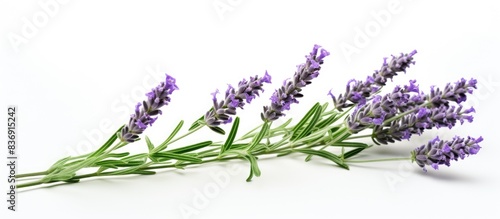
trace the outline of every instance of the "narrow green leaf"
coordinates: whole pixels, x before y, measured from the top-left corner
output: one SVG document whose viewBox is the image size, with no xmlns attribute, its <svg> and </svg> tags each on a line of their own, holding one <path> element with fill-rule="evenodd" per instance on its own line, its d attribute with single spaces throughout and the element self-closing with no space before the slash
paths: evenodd
<svg viewBox="0 0 500 219">
<path fill-rule="evenodd" d="M 135 171 L 130 173 L 134 174 L 147 175 L 153 175 L 157 173 L 154 171 L 138 170 Z"/>
<path fill-rule="evenodd" d="M 330 129 L 331 134 L 332 133 L 336 133 L 340 128 L 339 126 L 336 126 Z"/>
<path fill-rule="evenodd" d="M 321 107 L 321 113 L 325 112 L 329 104 L 327 101 L 326 103 L 324 103 Z"/>
<path fill-rule="evenodd" d="M 147 153 L 141 153 L 139 154 L 138 154 L 127 157 L 120 159 L 125 162 L 136 160 L 143 159 L 144 159 L 149 156 L 148 155 Z"/>
<path fill-rule="evenodd" d="M 210 129 L 215 132 L 222 135 L 225 135 L 225 132 L 222 128 L 218 127 L 213 127 L 209 126 Z"/>
<path fill-rule="evenodd" d="M 352 133 L 347 132 L 345 133 L 339 138 L 335 141 L 335 144 L 339 142 L 343 142 L 345 140 L 352 135 L 350 134 Z"/>
<path fill-rule="evenodd" d="M 77 174 L 73 173 L 68 173 L 66 174 L 60 174 L 52 175 L 48 175 L 43 178 L 42 179 L 43 182 L 62 181 L 64 181 L 69 180 L 75 176 Z"/>
<path fill-rule="evenodd" d="M 331 115 L 327 118 L 318 122 L 316 126 L 319 129 L 321 129 L 327 126 L 332 124 L 335 120 L 338 114 L 336 113 L 335 113 Z"/>
<path fill-rule="evenodd" d="M 254 172 L 252 168 L 254 167 L 250 166 L 250 171 L 249 175 L 246 180 L 248 182 L 250 182 L 252 179 L 254 175 Z"/>
<path fill-rule="evenodd" d="M 317 106 L 313 112 L 312 117 L 310 121 L 305 128 L 300 131 L 297 135 L 292 136 L 291 141 L 296 141 L 294 140 L 300 139 L 305 136 L 309 134 L 310 132 L 314 127 L 320 118 L 321 114 L 321 108 L 320 108 L 318 103 L 317 102 Z"/>
<path fill-rule="evenodd" d="M 107 155 L 107 157 L 116 158 L 126 157 L 127 156 L 131 154 L 128 152 L 124 152 L 122 153 L 111 153 Z"/>
<path fill-rule="evenodd" d="M 265 122 L 262 126 L 261 130 L 260 131 L 257 135 L 255 135 L 250 145 L 248 150 L 251 151 L 255 148 L 268 133 L 270 127 L 268 122 Z"/>
<path fill-rule="evenodd" d="M 304 116 L 295 127 L 291 130 L 293 134 L 295 132 L 296 132 L 304 126 L 310 118 L 311 117 L 313 116 L 318 107 L 320 107 L 318 103 L 316 103 Z"/>
<path fill-rule="evenodd" d="M 330 144 L 333 146 L 348 147 L 362 148 L 366 148 L 369 147 L 368 144 L 363 143 L 359 142 L 339 142 L 337 143 Z"/>
<path fill-rule="evenodd" d="M 343 158 L 346 159 L 347 159 L 356 155 L 366 149 L 366 147 L 364 148 L 358 148 L 348 151 L 350 152 L 344 153 Z"/>
<path fill-rule="evenodd" d="M 132 173 L 140 169 L 141 168 L 143 167 L 141 166 L 136 166 L 132 167 L 129 167 L 129 168 L 116 171 L 110 173 L 110 175 L 124 175 Z"/>
<path fill-rule="evenodd" d="M 253 176 L 259 177 L 261 174 L 261 172 L 258 166 L 256 157 L 252 155 L 247 155 L 243 157 L 250 162 L 250 173 L 246 180 L 248 182 L 250 182 L 252 180 Z"/>
<path fill-rule="evenodd" d="M 168 152 L 173 153 L 182 154 L 188 152 L 194 151 L 211 145 L 214 142 L 210 141 L 203 141 L 205 142 L 201 142 L 191 145 L 174 149 L 168 150 Z"/>
<path fill-rule="evenodd" d="M 199 122 L 203 122 L 204 118 L 204 116 L 201 116 L 199 119 L 194 122 L 193 123 L 188 130 L 189 131 L 191 131 L 196 128 L 200 126 L 202 124 Z"/>
<path fill-rule="evenodd" d="M 180 165 L 175 165 L 174 168 L 182 170 L 185 170 L 184 166 Z"/>
<path fill-rule="evenodd" d="M 251 164 L 252 168 L 253 171 L 255 176 L 259 177 L 261 174 L 260 168 L 258 166 L 257 160 L 255 156 L 251 155 L 246 156 L 248 157 Z"/>
<path fill-rule="evenodd" d="M 339 166 L 343 168 L 348 170 L 349 169 L 348 165 L 344 163 L 342 159 L 336 155 L 330 152 L 323 150 L 304 149 L 297 149 L 296 151 L 307 154 L 312 155 L 319 156 L 330 160 L 337 164 Z"/>
<path fill-rule="evenodd" d="M 201 159 L 194 156 L 182 154 L 178 154 L 169 152 L 161 152 L 151 155 L 158 158 L 176 159 L 174 160 L 177 160 L 186 161 L 196 163 L 201 163 L 202 161 Z"/>
<path fill-rule="evenodd" d="M 343 127 L 339 129 L 337 129 L 333 132 L 332 133 L 331 137 L 330 138 L 330 143 L 333 144 L 337 142 L 342 142 L 338 140 L 342 138 L 343 138 L 343 134 L 344 136 L 347 131 L 347 128 Z"/>
<path fill-rule="evenodd" d="M 68 179 L 70 180 L 66 180 L 63 182 L 70 183 L 76 183 L 80 182 L 80 179 Z"/>
<path fill-rule="evenodd" d="M 124 163 L 126 164 L 118 164 L 115 166 L 122 167 L 126 167 L 137 166 L 141 165 L 145 163 L 145 160 L 133 160 L 135 161 L 131 161 Z"/>
<path fill-rule="evenodd" d="M 241 149 L 246 148 L 250 145 L 247 143 L 242 143 L 238 144 L 233 144 L 231 148 L 234 149 Z"/>
<path fill-rule="evenodd" d="M 101 165 L 100 166 L 100 167 L 98 171 L 99 173 L 102 172 L 107 169 L 117 169 L 118 167 L 118 166 L 111 164 L 103 164 Z"/>
<path fill-rule="evenodd" d="M 249 182 L 252 180 L 253 176 L 260 176 L 260 170 L 258 165 L 257 164 L 257 158 L 254 156 L 250 154 L 248 154 L 248 151 L 244 150 L 237 150 L 233 149 L 225 152 L 221 156 L 232 154 L 236 155 L 239 157 L 241 157 L 250 162 L 250 175 L 248 175 L 247 182 Z"/>
<path fill-rule="evenodd" d="M 149 151 L 151 152 L 154 148 L 155 147 L 151 141 L 150 140 L 148 136 L 145 136 L 145 140 L 148 148 L 148 152 Z"/>
<path fill-rule="evenodd" d="M 121 164 L 126 164 L 127 162 L 120 160 L 101 160 L 103 161 L 96 162 L 95 165 L 100 166 L 106 166 L 110 165 L 113 166 L 117 166 Z"/>
<path fill-rule="evenodd" d="M 155 151 L 156 152 L 160 151 L 166 148 L 168 143 L 171 141 L 180 130 L 182 127 L 185 121 L 181 120 L 169 136 L 163 143 L 159 145 Z"/>
<path fill-rule="evenodd" d="M 280 157 L 288 155 L 294 152 L 290 150 L 291 151 L 287 151 L 277 154 L 277 157 Z"/>
<path fill-rule="evenodd" d="M 291 118 L 286 121 L 286 122 L 275 128 L 275 130 L 283 129 L 287 127 L 285 126 L 287 126 L 292 122 L 292 118 Z"/>
<path fill-rule="evenodd" d="M 89 158 L 97 156 L 101 154 L 109 148 L 116 140 L 118 136 L 118 134 L 124 126 L 125 125 L 122 125 L 105 143 L 97 150 L 95 152 L 88 156 Z"/>
<path fill-rule="evenodd" d="M 240 119 L 238 118 L 240 117 L 236 117 L 236 118 L 233 123 L 230 133 L 229 133 L 227 138 L 224 144 L 225 145 L 222 145 L 220 153 L 221 154 L 230 149 L 234 140 L 236 136 L 239 124 Z"/>
<path fill-rule="evenodd" d="M 110 168 L 116 169 L 119 167 L 114 166 L 110 167 L 104 166 L 102 166 L 95 172 L 99 174 L 100 173 L 101 173 L 106 170 Z"/>
<path fill-rule="evenodd" d="M 51 172 L 56 169 L 63 165 L 72 158 L 69 156 L 70 157 L 63 158 L 53 164 L 48 170 L 48 172 Z"/>
</svg>

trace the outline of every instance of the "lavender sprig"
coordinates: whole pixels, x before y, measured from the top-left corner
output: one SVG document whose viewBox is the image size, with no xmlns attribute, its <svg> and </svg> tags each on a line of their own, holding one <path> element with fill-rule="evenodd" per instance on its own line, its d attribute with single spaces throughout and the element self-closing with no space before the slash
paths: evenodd
<svg viewBox="0 0 500 219">
<path fill-rule="evenodd" d="M 236 108 L 238 107 L 242 109 L 245 103 L 249 103 L 258 96 L 259 96 L 259 92 L 263 92 L 263 83 L 271 83 L 271 77 L 266 70 L 264 77 L 257 77 L 259 76 L 251 77 L 248 81 L 244 79 L 238 83 L 238 87 L 236 90 L 233 86 L 229 85 L 225 93 L 225 100 L 218 102 L 216 96 L 219 92 L 217 89 L 213 94 L 213 108 L 206 113 L 204 119 L 206 124 L 210 127 L 215 127 L 224 124 L 230 123 L 232 119 L 231 115 L 236 115 Z"/>
<path fill-rule="evenodd" d="M 118 133 L 120 141 L 131 143 L 139 140 L 139 135 L 145 131 L 147 127 L 152 125 L 157 119 L 155 116 L 162 114 L 161 107 L 167 105 L 171 100 L 170 96 L 173 92 L 173 91 L 178 89 L 175 78 L 172 77 L 166 74 L 165 82 L 161 82 L 156 88 L 152 89 L 152 91 L 146 94 L 147 100 L 137 104 L 135 109 L 135 113 L 130 116 L 129 123 L 123 127 L 121 131 Z"/>
<path fill-rule="evenodd" d="M 390 93 L 383 96 L 375 96 L 370 103 L 358 106 L 350 117 L 348 118 L 347 123 L 351 133 L 357 133 L 367 128 L 373 128 L 372 138 L 379 143 L 386 144 L 405 139 L 409 139 L 413 134 L 420 134 L 426 129 L 446 127 L 451 129 L 459 120 L 463 125 L 464 121 L 472 122 L 474 117 L 470 114 L 475 112 L 474 108 L 463 110 L 462 105 L 454 106 L 450 106 L 450 102 L 461 103 L 466 99 L 466 94 L 471 94 L 476 87 L 477 80 L 473 79 L 468 81 L 461 79 L 453 85 L 447 83 L 443 93 L 439 89 L 435 90 L 432 86 L 430 95 L 426 95 L 419 90 L 413 79 L 410 84 L 402 88 L 398 86 Z"/>
<path fill-rule="evenodd" d="M 285 80 L 282 87 L 275 91 L 271 97 L 271 106 L 264 106 L 261 115 L 262 121 L 273 121 L 285 115 L 283 111 L 289 110 L 292 103 L 298 103 L 297 98 L 303 97 L 303 94 L 301 94 L 302 88 L 312 83 L 311 80 L 319 76 L 320 65 L 323 64 L 323 59 L 331 53 L 323 49 L 318 45 L 314 45 L 312 52 L 308 55 L 306 55 L 306 62 L 297 66 L 297 69 L 292 80 Z"/>
<path fill-rule="evenodd" d="M 211 162 L 239 159 L 247 160 L 250 165 L 250 174 L 247 181 L 261 174 L 258 164 L 258 158 L 271 155 L 279 157 L 295 153 L 307 154 L 306 161 L 314 157 L 326 158 L 342 168 L 349 169 L 348 163 L 359 163 L 402 160 L 413 160 L 422 168 L 430 166 L 437 170 L 440 165 L 450 165 L 450 161 L 479 153 L 481 139 L 455 137 L 450 141 L 442 141 L 437 138 L 413 150 L 410 157 L 366 160 L 351 159 L 372 146 L 365 143 L 351 141 L 371 136 L 375 143 L 387 143 L 408 139 L 415 134 L 420 134 L 426 129 L 446 127 L 451 128 L 460 123 L 473 121 L 474 108 L 465 109 L 460 105 L 476 87 L 477 81 L 463 79 L 453 84 L 447 84 L 442 90 L 432 87 L 429 95 L 423 94 L 414 80 L 405 86 L 396 86 L 393 91 L 383 96 L 377 95 L 382 87 L 399 72 L 404 71 L 413 63 L 413 56 L 417 51 L 394 58 L 388 63 L 386 58 L 382 67 L 364 82 L 351 80 L 347 86 L 347 92 L 337 99 L 332 95 L 336 107 L 330 111 L 326 110 L 328 105 L 316 103 L 296 125 L 289 126 L 291 119 L 282 125 L 271 129 L 271 122 L 284 115 L 282 111 L 289 110 L 292 103 L 297 103 L 303 87 L 311 83 L 312 79 L 317 77 L 324 57 L 330 54 L 316 44 L 304 64 L 299 65 L 292 80 L 285 80 L 282 87 L 273 93 L 271 106 L 266 106 L 261 114 L 264 123 L 237 139 L 240 117 L 235 117 L 231 130 L 224 142 L 204 141 L 178 147 L 172 144 L 191 135 L 206 125 L 217 133 L 225 134 L 219 125 L 231 122 L 237 108 L 242 108 L 263 92 L 263 84 L 271 82 L 271 77 L 266 73 L 261 77 L 255 76 L 247 80 L 243 79 L 236 88 L 228 84 L 224 100 L 218 101 L 216 97 L 218 91 L 212 94 L 214 107 L 192 125 L 188 132 L 177 136 L 184 123 L 183 119 L 160 145 L 154 145 L 155 140 L 144 137 L 148 152 L 131 155 L 129 152 L 115 153 L 116 150 L 132 142 L 139 140 L 139 136 L 147 127 L 152 125 L 161 113 L 160 108 L 170 102 L 170 96 L 174 90 L 178 89 L 173 78 L 167 75 L 164 82 L 147 94 L 147 100 L 136 105 L 135 113 L 131 117 L 129 123 L 115 133 L 97 150 L 91 154 L 60 159 L 46 171 L 16 175 L 16 178 L 38 176 L 42 177 L 19 184 L 16 188 L 29 187 L 47 183 L 74 183 L 87 178 L 136 174 L 147 175 L 155 174 L 156 169 L 181 169 Z M 349 112 L 339 113 L 344 107 L 356 106 L 353 113 L 345 120 L 341 120 Z M 353 135 L 367 129 L 372 129 L 372 135 Z M 80 169 L 95 168 L 95 172 L 79 174 Z M 337 152 L 329 150 L 337 146 Z"/>
<path fill-rule="evenodd" d="M 441 140 L 437 137 L 426 144 L 419 147 L 412 151 L 411 160 L 415 162 L 426 171 L 428 170 L 424 167 L 428 165 L 437 170 L 439 167 L 439 165 L 443 165 L 450 166 L 450 161 L 453 160 L 458 161 L 459 158 L 463 159 L 467 156 L 477 154 L 481 148 L 478 143 L 479 143 L 483 140 L 482 136 L 476 139 L 471 137 L 467 137 L 467 139 L 462 138 L 456 135 L 451 141 L 445 141 Z"/>
<path fill-rule="evenodd" d="M 398 86 L 395 87 L 392 92 L 382 96 L 378 95 L 374 96 L 370 103 L 362 104 L 358 104 L 350 117 L 348 118 L 347 123 L 352 133 L 357 133 L 369 127 L 378 126 L 382 125 L 386 119 L 394 118 L 399 113 L 403 113 L 412 109 L 425 103 L 425 98 L 422 93 L 420 93 L 418 85 L 416 84 L 416 80 L 410 80 L 410 84 L 402 87 Z M 412 93 L 416 94 L 411 95 Z"/>
<path fill-rule="evenodd" d="M 435 91 L 434 87 L 431 87 L 431 92 L 429 98 L 433 105 L 435 106 L 448 105 L 449 101 L 459 103 L 466 101 L 467 97 L 466 94 L 472 94 L 474 89 L 477 89 L 477 79 L 471 79 L 468 81 L 463 78 L 454 84 L 448 83 L 442 91 L 438 87 Z"/>
<path fill-rule="evenodd" d="M 419 110 L 413 113 L 404 116 L 392 122 L 385 126 L 378 125 L 373 128 L 373 138 L 378 142 L 384 144 L 393 143 L 396 141 L 406 140 L 410 139 L 413 134 L 422 134 L 425 129 L 429 129 L 447 127 L 450 129 L 455 126 L 458 120 L 462 124 L 467 120 L 470 124 L 473 120 L 473 116 L 469 114 L 475 112 L 474 108 L 463 110 L 461 105 L 458 108 L 452 106 L 450 107 L 442 106 L 430 109 L 423 107 L 419 108 Z"/>
<path fill-rule="evenodd" d="M 350 107 L 357 104 L 365 104 L 369 97 L 378 92 L 382 87 L 386 85 L 387 80 L 392 78 L 402 72 L 406 73 L 406 69 L 410 67 L 410 64 L 415 64 L 415 61 L 413 61 L 413 56 L 417 53 L 416 49 L 408 54 L 401 53 L 399 57 L 392 55 L 392 59 L 388 64 L 387 59 L 388 58 L 384 58 L 384 62 L 380 70 L 376 70 L 372 75 L 367 77 L 366 81 L 357 81 L 353 79 L 348 81 L 346 87 L 346 91 L 344 94 L 340 94 L 337 99 L 330 91 L 329 94 L 332 98 L 336 109 L 343 112 L 343 109 Z"/>
</svg>

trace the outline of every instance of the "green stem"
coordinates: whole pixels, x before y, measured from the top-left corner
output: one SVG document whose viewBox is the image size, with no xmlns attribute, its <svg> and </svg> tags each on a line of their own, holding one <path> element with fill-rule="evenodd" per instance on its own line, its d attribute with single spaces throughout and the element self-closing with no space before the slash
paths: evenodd
<svg viewBox="0 0 500 219">
<path fill-rule="evenodd" d="M 16 175 L 16 178 L 22 178 L 35 176 L 39 176 L 48 174 L 48 171 L 42 171 L 40 172 L 35 172 L 31 173 L 21 174 Z"/>
<path fill-rule="evenodd" d="M 394 161 L 406 160 L 410 160 L 412 159 L 408 157 L 406 158 L 392 158 L 380 159 L 364 160 L 345 160 L 345 162 L 354 163 L 362 163 L 377 162 Z"/>
<path fill-rule="evenodd" d="M 364 135 L 360 135 L 346 138 L 345 140 L 350 140 L 354 139 L 365 138 L 372 137 L 372 136 L 371 134 L 368 134 Z"/>
<path fill-rule="evenodd" d="M 257 126 L 245 134 L 236 141 L 240 141 L 248 138 L 250 134 L 251 134 L 261 127 L 262 127 L 263 124 L 259 124 L 261 125 Z"/>
<path fill-rule="evenodd" d="M 426 102 L 428 103 L 424 103 L 417 107 L 415 107 L 415 108 L 399 114 L 398 115 L 391 118 L 387 120 L 385 120 L 383 124 L 386 125 L 391 123 L 391 122 L 396 120 L 409 114 L 413 113 L 417 110 L 423 107 L 424 107 L 428 106 L 432 104 L 431 102 Z"/>
<path fill-rule="evenodd" d="M 40 180 L 35 181 L 22 184 L 16 185 L 16 188 L 22 188 L 34 186 L 43 184 L 44 182 Z"/>
<path fill-rule="evenodd" d="M 152 151 L 152 153 L 155 153 L 163 150 L 167 148 L 167 146 L 171 144 L 188 136 L 199 130 L 205 126 L 203 125 L 201 125 L 188 132 L 172 140 L 166 144 L 162 146 L 155 148 Z"/>
</svg>

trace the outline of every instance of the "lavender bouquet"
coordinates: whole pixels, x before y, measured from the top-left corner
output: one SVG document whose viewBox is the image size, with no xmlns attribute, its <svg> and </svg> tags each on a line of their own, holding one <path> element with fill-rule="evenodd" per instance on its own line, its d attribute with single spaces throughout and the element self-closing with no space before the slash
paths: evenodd
<svg viewBox="0 0 500 219">
<path fill-rule="evenodd" d="M 315 157 L 326 158 L 341 168 L 349 169 L 349 163 L 400 160 L 411 160 L 425 171 L 428 166 L 438 170 L 440 165 L 450 166 L 452 160 L 458 160 L 478 153 L 482 137 L 457 137 L 441 141 L 438 136 L 427 143 L 408 151 L 408 157 L 370 160 L 355 159 L 360 152 L 368 153 L 373 145 L 384 145 L 410 139 L 413 135 L 420 135 L 426 130 L 445 127 L 451 129 L 458 123 L 473 122 L 474 108 L 463 109 L 462 104 L 476 87 L 477 81 L 461 79 L 454 83 L 450 83 L 441 88 L 431 87 L 427 93 L 421 90 L 415 80 L 411 80 L 407 85 L 395 86 L 388 94 L 382 91 L 389 81 L 415 63 L 414 58 L 416 51 L 384 59 L 382 66 L 364 80 L 349 80 L 344 93 L 337 95 L 330 93 L 333 105 L 316 103 L 310 109 L 302 118 L 292 125 L 292 117 L 279 126 L 273 125 L 274 121 L 286 116 L 285 112 L 303 96 L 302 90 L 318 77 L 323 63 L 329 52 L 319 46 L 315 45 L 302 64 L 298 65 L 293 77 L 284 81 L 282 86 L 275 90 L 270 98 L 270 102 L 260 113 L 262 123 L 253 129 L 241 135 L 239 130 L 240 118 L 236 116 L 238 110 L 243 110 L 244 106 L 262 94 L 264 85 L 271 83 L 271 76 L 266 72 L 261 76 L 257 75 L 241 81 L 234 87 L 229 84 L 221 99 L 219 89 L 212 93 L 213 106 L 183 132 L 185 122 L 181 120 L 164 141 L 158 144 L 152 142 L 146 135 L 142 141 L 141 136 L 146 129 L 152 126 L 162 113 L 162 108 L 171 102 L 171 97 L 178 88 L 175 79 L 167 74 L 164 81 L 145 95 L 147 99 L 137 105 L 128 122 L 121 127 L 97 150 L 89 154 L 60 159 L 45 171 L 18 175 L 17 178 L 27 178 L 17 185 L 17 189 L 45 184 L 77 183 L 86 178 L 128 175 L 154 175 L 157 170 L 174 168 L 181 170 L 185 168 L 211 162 L 218 162 L 235 159 L 246 160 L 250 167 L 248 181 L 262 174 L 258 164 L 258 158 L 263 155 L 284 156 L 294 153 L 304 154 L 306 162 Z M 226 135 L 225 141 L 217 142 L 208 140 L 187 145 L 175 145 L 178 140 L 187 138 L 203 128 L 211 129 L 217 134 Z M 130 144 L 145 145 L 146 152 L 135 154 L 123 151 L 124 147 Z M 223 126 L 232 126 L 224 130 Z"/>
</svg>

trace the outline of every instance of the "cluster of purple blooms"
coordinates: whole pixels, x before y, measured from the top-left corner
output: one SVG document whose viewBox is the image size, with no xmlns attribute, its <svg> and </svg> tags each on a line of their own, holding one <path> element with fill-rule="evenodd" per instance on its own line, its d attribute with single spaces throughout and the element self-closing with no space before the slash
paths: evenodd
<svg viewBox="0 0 500 219">
<path fill-rule="evenodd" d="M 259 91 L 263 91 L 263 83 L 271 83 L 271 77 L 266 71 L 263 77 L 254 76 L 256 77 L 251 77 L 247 82 L 246 78 L 239 82 L 237 90 L 229 84 L 225 94 L 225 100 L 218 102 L 216 96 L 219 92 L 217 89 L 213 94 L 213 108 L 206 113 L 204 119 L 206 124 L 211 127 L 219 126 L 221 124 L 225 124 L 230 123 L 232 119 L 231 115 L 236 115 L 236 108 L 238 107 L 242 109 L 246 101 L 246 103 L 250 104 L 252 100 L 259 96 Z"/>
<path fill-rule="evenodd" d="M 384 144 L 392 143 L 404 139 L 408 139 L 414 134 L 421 134 L 426 129 L 446 127 L 451 128 L 455 126 L 457 122 L 464 123 L 464 121 L 472 122 L 473 118 L 470 114 L 475 112 L 474 108 L 465 109 L 459 104 L 466 100 L 466 94 L 471 93 L 476 87 L 477 80 L 473 79 L 469 80 L 462 79 L 454 84 L 447 84 L 444 90 L 442 91 L 431 88 L 431 93 L 427 95 L 420 91 L 414 80 L 410 81 L 410 84 L 403 87 L 398 86 L 390 93 L 383 96 L 377 95 L 368 103 L 358 105 L 351 116 L 347 120 L 348 127 L 352 133 L 357 133 L 367 128 L 373 128 L 372 138 L 378 142 Z M 449 105 L 453 102 L 459 105 Z"/>
<path fill-rule="evenodd" d="M 443 165 L 450 166 L 450 161 L 453 160 L 463 159 L 467 156 L 477 154 L 481 147 L 477 144 L 483 140 L 482 136 L 476 139 L 471 137 L 469 137 L 466 139 L 456 136 L 450 141 L 445 141 L 441 140 L 437 137 L 426 144 L 419 147 L 412 151 L 412 160 L 414 161 L 421 167 L 426 171 L 425 165 L 428 165 L 437 170 L 439 165 Z"/>
<path fill-rule="evenodd" d="M 336 109 L 343 112 L 343 109 L 348 108 L 357 104 L 365 104 L 368 98 L 369 98 L 374 94 L 380 91 L 381 88 L 386 85 L 386 82 L 396 76 L 401 72 L 406 72 L 406 69 L 410 67 L 410 64 L 415 64 L 412 57 L 417 53 L 416 49 L 408 54 L 401 53 L 398 57 L 392 55 L 392 59 L 388 62 L 386 57 L 380 70 L 376 70 L 372 75 L 367 77 L 365 81 L 351 79 L 346 86 L 346 92 L 336 97 L 330 91 L 329 94 L 332 98 Z"/>
<path fill-rule="evenodd" d="M 135 113 L 131 115 L 130 119 L 128 124 L 124 126 L 118 134 L 121 141 L 131 143 L 139 140 L 139 135 L 145 131 L 147 127 L 152 125 L 156 121 L 157 117 L 154 117 L 162 114 L 161 107 L 167 105 L 171 100 L 170 96 L 174 91 L 178 89 L 175 78 L 174 78 L 166 74 L 166 80 L 159 85 L 150 92 L 146 94 L 147 100 L 137 104 L 135 109 Z"/>
<path fill-rule="evenodd" d="M 297 69 L 292 80 L 285 80 L 282 87 L 275 91 L 271 97 L 271 106 L 265 106 L 261 117 L 263 121 L 273 121 L 285 115 L 282 111 L 289 110 L 292 103 L 298 103 L 297 98 L 304 96 L 301 94 L 302 88 L 310 84 L 312 79 L 318 77 L 321 63 L 323 65 L 323 59 L 330 54 L 318 45 L 314 45 L 312 52 L 306 56 L 306 62 L 297 66 Z M 216 97 L 218 90 L 213 93 L 213 108 L 206 113 L 204 117 L 205 123 L 210 127 L 214 127 L 232 122 L 232 115 L 236 115 L 236 107 L 243 109 L 245 102 L 250 103 L 262 90 L 263 83 L 271 83 L 271 76 L 266 72 L 263 77 L 251 77 L 250 80 L 244 80 L 238 83 L 238 90 L 229 85 L 225 93 L 225 99 L 219 102 Z"/>
<path fill-rule="evenodd" d="M 297 66 L 297 70 L 291 80 L 285 80 L 282 87 L 275 91 L 271 97 L 271 106 L 264 106 L 261 115 L 262 121 L 273 121 L 285 115 L 283 111 L 289 110 L 292 103 L 298 103 L 297 98 L 303 97 L 303 94 L 301 94 L 302 88 L 310 84 L 311 84 L 312 79 L 318 77 L 321 63 L 323 65 L 323 59 L 331 53 L 323 49 L 318 45 L 314 45 L 313 49 L 309 55 L 306 55 L 306 62 Z"/>
<path fill-rule="evenodd" d="M 409 139 L 415 134 L 420 135 L 427 129 L 446 127 L 452 129 L 457 123 L 472 122 L 475 111 L 473 107 L 464 109 L 461 103 L 467 100 L 467 95 L 472 94 L 474 89 L 477 89 L 477 81 L 473 79 L 467 80 L 463 78 L 454 83 L 448 83 L 443 89 L 431 87 L 430 93 L 426 94 L 420 90 L 415 80 L 411 80 L 408 85 L 395 87 L 392 92 L 382 95 L 375 95 L 385 83 L 389 79 L 397 74 L 378 74 L 392 68 L 384 68 L 384 66 L 391 66 L 391 62 L 396 64 L 400 68 L 394 68 L 391 72 L 404 71 L 413 62 L 412 57 L 415 51 L 407 55 L 402 55 L 398 58 L 394 57 L 388 65 L 384 59 L 383 69 L 376 72 L 373 76 L 369 76 L 366 81 L 350 81 L 347 86 L 346 93 L 336 98 L 332 95 L 336 108 L 340 111 L 344 108 L 355 106 L 354 111 L 346 120 L 347 127 L 351 133 L 355 134 L 367 129 L 372 129 L 371 136 L 375 143 L 386 144 Z M 449 165 L 450 160 L 464 159 L 465 155 L 476 154 L 480 148 L 478 144 L 483 138 L 474 139 L 470 137 L 466 140 L 456 136 L 451 142 L 441 141 L 437 138 L 427 145 L 416 148 L 411 157 L 422 167 L 429 165 L 436 169 L 441 164 Z"/>
</svg>

